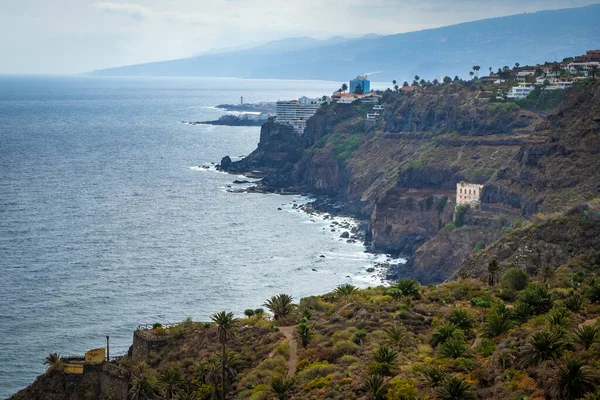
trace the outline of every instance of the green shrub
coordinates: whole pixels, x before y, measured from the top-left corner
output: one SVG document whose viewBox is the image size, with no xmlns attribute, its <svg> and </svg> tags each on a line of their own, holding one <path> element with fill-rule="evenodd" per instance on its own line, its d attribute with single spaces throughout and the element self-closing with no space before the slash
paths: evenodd
<svg viewBox="0 0 600 400">
<path fill-rule="evenodd" d="M 511 290 L 520 291 L 526 288 L 528 283 L 529 278 L 526 272 L 518 268 L 508 268 L 504 274 L 501 279 L 503 286 Z"/>
<path fill-rule="evenodd" d="M 488 297 L 472 297 L 470 301 L 471 305 L 475 307 L 490 308 L 493 304 L 492 300 Z"/>
<path fill-rule="evenodd" d="M 335 357 L 340 357 L 346 355 L 352 355 L 357 353 L 359 349 L 359 346 L 351 341 L 347 340 L 343 340 L 338 342 L 334 344 L 333 349 L 333 353 Z"/>
<path fill-rule="evenodd" d="M 478 348 L 479 353 L 484 357 L 487 357 L 492 355 L 496 347 L 494 343 L 490 340 L 486 338 L 483 338 Z"/>
<path fill-rule="evenodd" d="M 486 245 L 484 241 L 480 240 L 481 241 L 478 241 L 472 251 L 474 253 L 476 253 L 484 249 Z"/>
<path fill-rule="evenodd" d="M 547 312 L 552 308 L 553 302 L 551 298 L 551 295 L 548 290 L 544 287 L 537 284 L 530 284 L 527 288 L 520 293 L 518 297 L 518 300 L 527 305 L 531 310 L 532 315 L 538 315 L 543 314 Z"/>
<path fill-rule="evenodd" d="M 255 310 L 251 309 L 247 309 L 245 310 L 244 311 L 244 315 L 248 317 L 250 317 L 254 315 L 255 315 Z"/>
<path fill-rule="evenodd" d="M 335 371 L 335 366 L 330 364 L 326 361 L 322 361 L 311 364 L 307 366 L 301 371 L 297 374 L 300 380 L 306 382 L 314 379 L 318 377 L 325 377 Z"/>
<path fill-rule="evenodd" d="M 456 227 L 460 227 L 464 225 L 464 220 L 465 216 L 469 209 L 469 205 L 463 204 L 457 206 L 454 215 L 454 226 Z"/>
</svg>

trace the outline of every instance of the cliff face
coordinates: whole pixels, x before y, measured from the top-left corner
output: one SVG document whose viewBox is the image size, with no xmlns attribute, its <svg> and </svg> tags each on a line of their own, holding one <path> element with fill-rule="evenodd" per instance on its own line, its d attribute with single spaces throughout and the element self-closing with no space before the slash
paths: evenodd
<svg viewBox="0 0 600 400">
<path fill-rule="evenodd" d="M 531 275 L 537 274 L 543 265 L 549 265 L 553 267 L 568 263 L 577 263 L 577 258 L 592 265 L 600 265 L 600 215 L 598 211 L 600 204 L 595 203 L 575 207 L 563 215 L 554 215 L 547 217 L 539 217 L 526 226 L 510 232 L 484 250 L 469 257 L 462 265 L 460 269 L 463 274 L 474 276 L 485 276 L 486 268 L 490 261 L 496 260 L 505 268 L 516 266 L 516 260 L 521 256 L 525 267 Z"/>
<path fill-rule="evenodd" d="M 501 235 L 501 227 L 492 227 L 488 221 L 501 218 L 527 217 L 540 210 L 549 211 L 561 210 L 579 199 L 596 197 L 600 188 L 600 177 L 592 171 L 600 169 L 600 157 L 592 157 L 599 150 L 600 88 L 590 87 L 572 90 L 560 109 L 546 116 L 521 108 L 513 103 L 493 103 L 480 98 L 480 92 L 458 85 L 425 88 L 410 94 L 385 92 L 383 98 L 384 111 L 376 122 L 365 121 L 365 114 L 373 108 L 369 105 L 347 105 L 335 104 L 324 107 L 309 121 L 303 137 L 292 134 L 285 127 L 270 123 L 263 126 L 259 148 L 245 160 L 231 165 L 231 171 L 271 168 L 275 171 L 264 179 L 263 186 L 272 189 L 284 188 L 324 195 L 345 202 L 347 212 L 369 219 L 369 236 L 373 250 L 414 257 L 414 270 L 424 282 L 440 281 L 448 277 L 468 256 L 477 242 L 491 243 Z M 441 230 L 452 221 L 456 183 L 463 180 L 484 185 L 482 210 L 474 210 L 470 229 Z M 449 199 L 440 212 L 437 207 L 443 197 Z"/>
</svg>

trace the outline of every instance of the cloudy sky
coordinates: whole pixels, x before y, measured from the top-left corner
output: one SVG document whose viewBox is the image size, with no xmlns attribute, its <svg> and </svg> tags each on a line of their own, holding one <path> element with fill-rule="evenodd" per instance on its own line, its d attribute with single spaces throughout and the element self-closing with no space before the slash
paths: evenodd
<svg viewBox="0 0 600 400">
<path fill-rule="evenodd" d="M 61 0 L 0 0 L 0 73 L 21 74 L 68 74 L 115 66 L 186 57 L 212 49 L 298 36 L 325 38 L 336 35 L 357 36 L 369 33 L 388 34 L 419 30 L 486 18 L 540 10 L 582 6 L 595 3 L 599 0 L 406 0 L 133 0 L 126 1 Z"/>
</svg>

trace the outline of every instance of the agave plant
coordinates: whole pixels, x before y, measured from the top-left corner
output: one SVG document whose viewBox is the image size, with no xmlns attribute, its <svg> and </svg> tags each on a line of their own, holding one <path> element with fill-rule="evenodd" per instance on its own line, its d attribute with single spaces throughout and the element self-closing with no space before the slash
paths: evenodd
<svg viewBox="0 0 600 400">
<path fill-rule="evenodd" d="M 436 347 L 443 343 L 451 337 L 455 335 L 459 330 L 457 326 L 449 322 L 445 322 L 445 323 L 437 327 L 429 341 L 429 343 L 432 347 Z"/>
<path fill-rule="evenodd" d="M 335 289 L 334 292 L 338 297 L 347 297 L 355 294 L 358 292 L 358 288 L 356 286 L 349 284 L 342 284 Z"/>
<path fill-rule="evenodd" d="M 370 396 L 372 400 L 381 400 L 385 399 L 386 389 L 386 384 L 384 378 L 379 375 L 375 374 L 373 375 L 369 375 L 366 380 L 363 386 L 363 390 Z"/>
<path fill-rule="evenodd" d="M 278 400 L 284 400 L 288 397 L 290 392 L 295 384 L 293 378 L 289 378 L 281 376 L 274 376 L 271 378 L 270 385 L 271 389 L 276 396 Z"/>
<path fill-rule="evenodd" d="M 542 361 L 555 359 L 559 357 L 562 351 L 567 345 L 563 338 L 562 332 L 541 331 L 543 332 L 534 333 L 525 346 L 523 352 L 523 357 L 521 361 L 523 365 L 539 365 Z"/>
<path fill-rule="evenodd" d="M 290 295 L 286 294 L 280 294 L 267 299 L 264 305 L 273 313 L 275 321 L 276 320 L 283 318 L 287 316 L 292 312 L 294 308 L 293 299 Z"/>
<path fill-rule="evenodd" d="M 600 341 L 600 329 L 598 326 L 590 325 L 584 325 L 579 327 L 575 330 L 573 334 L 573 338 L 575 342 L 581 344 L 586 350 L 590 348 L 596 342 Z"/>
<path fill-rule="evenodd" d="M 386 346 L 382 346 L 373 352 L 373 359 L 378 363 L 391 365 L 395 363 L 398 357 L 398 353 L 392 349 Z"/>
<path fill-rule="evenodd" d="M 498 336 L 506 332 L 512 328 L 515 324 L 512 318 L 512 314 L 511 310 L 507 308 L 504 304 L 498 304 L 494 309 L 487 313 L 486 318 L 486 322 L 484 326 L 484 331 L 485 335 L 489 338 L 493 338 Z"/>
<path fill-rule="evenodd" d="M 476 398 L 472 391 L 470 390 L 470 386 L 467 382 L 462 379 L 458 377 L 451 377 L 444 380 L 439 387 L 436 398 L 440 400 L 471 400 Z"/>
<path fill-rule="evenodd" d="M 577 359 L 568 359 L 564 365 L 560 367 L 557 375 L 553 384 L 553 391 L 556 398 L 573 400 L 582 398 L 586 394 L 595 390 L 598 382 L 598 376 L 585 366 L 584 363 Z"/>
</svg>

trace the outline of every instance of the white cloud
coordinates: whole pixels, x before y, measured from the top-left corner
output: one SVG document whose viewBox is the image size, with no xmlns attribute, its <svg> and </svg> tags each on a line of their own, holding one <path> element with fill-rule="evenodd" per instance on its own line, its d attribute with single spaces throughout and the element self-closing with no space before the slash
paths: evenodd
<svg viewBox="0 0 600 400">
<path fill-rule="evenodd" d="M 154 13 L 151 9 L 137 4 L 104 2 L 93 3 L 93 7 L 107 12 L 122 13 L 126 14 L 137 20 L 144 20 L 152 17 Z"/>
</svg>

